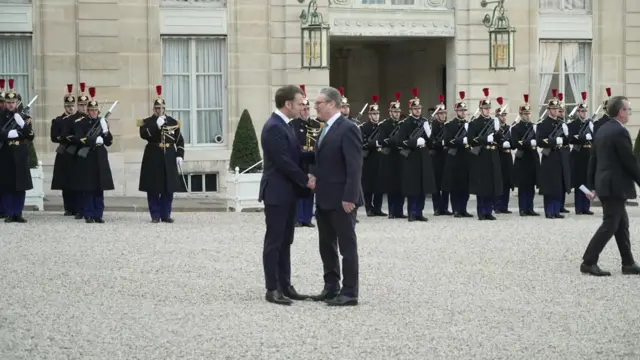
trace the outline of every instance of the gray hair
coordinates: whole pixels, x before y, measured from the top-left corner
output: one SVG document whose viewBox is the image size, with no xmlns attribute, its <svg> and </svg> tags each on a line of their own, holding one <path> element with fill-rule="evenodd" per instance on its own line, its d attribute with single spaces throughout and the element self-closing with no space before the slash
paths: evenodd
<svg viewBox="0 0 640 360">
<path fill-rule="evenodd" d="M 615 96 L 610 99 L 609 100 L 607 106 L 607 113 L 610 117 L 614 118 L 618 116 L 620 112 L 624 107 L 624 100 L 628 101 L 628 98 L 623 96 Z"/>
<path fill-rule="evenodd" d="M 321 89 L 320 93 L 325 96 L 325 98 L 329 101 L 331 101 L 335 102 L 337 108 L 341 103 L 342 99 L 342 95 L 341 94 L 336 88 L 330 87 L 326 87 Z"/>
</svg>

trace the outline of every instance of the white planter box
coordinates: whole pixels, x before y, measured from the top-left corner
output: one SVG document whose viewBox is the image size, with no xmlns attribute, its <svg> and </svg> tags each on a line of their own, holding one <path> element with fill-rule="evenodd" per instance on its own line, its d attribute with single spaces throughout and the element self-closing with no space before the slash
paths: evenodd
<svg viewBox="0 0 640 360">
<path fill-rule="evenodd" d="M 244 209 L 248 208 L 255 209 L 263 209 L 264 205 L 258 201 L 260 186 L 260 182 L 262 177 L 262 173 L 240 173 L 238 167 L 236 170 L 229 175 L 227 182 L 227 212 L 231 208 L 233 211 L 240 212 Z"/>
<path fill-rule="evenodd" d="M 44 211 L 44 191 L 43 187 L 44 181 L 44 173 L 42 169 L 42 162 L 39 162 L 37 168 L 30 170 L 33 184 L 33 189 L 26 192 L 25 206 L 33 206 L 39 211 Z"/>
</svg>

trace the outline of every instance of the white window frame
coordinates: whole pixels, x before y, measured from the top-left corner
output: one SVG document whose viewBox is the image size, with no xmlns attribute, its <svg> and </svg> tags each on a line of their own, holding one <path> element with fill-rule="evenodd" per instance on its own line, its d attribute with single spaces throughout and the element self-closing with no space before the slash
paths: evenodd
<svg viewBox="0 0 640 360">
<path fill-rule="evenodd" d="M 162 69 L 162 78 L 166 75 L 189 76 L 190 101 L 190 105 L 189 109 L 178 109 L 171 107 L 169 103 L 166 111 L 189 111 L 190 116 L 189 121 L 190 135 L 189 133 L 190 142 L 185 144 L 185 148 L 230 148 L 230 138 L 228 132 L 229 124 L 229 120 L 227 116 L 228 98 L 228 41 L 226 36 L 182 36 L 162 35 L 161 41 L 165 39 L 183 39 L 189 41 L 189 73 L 166 73 Z M 220 110 L 216 108 L 203 108 L 199 109 L 197 106 L 197 75 L 221 75 L 224 93 L 222 103 L 222 132 L 223 140 L 221 144 L 209 143 L 196 143 L 198 131 L 197 114 L 199 110 Z M 196 42 L 199 39 L 220 39 L 224 40 L 224 48 L 222 73 L 197 73 Z M 161 50 L 161 65 L 163 60 Z"/>
<path fill-rule="evenodd" d="M 212 1 L 200 0 L 160 0 L 160 7 L 168 7 L 191 8 L 213 8 L 211 7 L 222 8 L 227 7 L 227 0 Z"/>
<path fill-rule="evenodd" d="M 25 76 L 27 77 L 28 88 L 26 94 L 23 89 L 16 89 L 21 96 L 25 106 L 31 100 L 31 96 L 34 92 L 34 78 L 33 74 L 34 64 L 35 59 L 34 58 L 34 41 L 32 33 L 4 33 L 0 32 L 0 42 L 4 39 L 15 38 L 25 38 L 29 39 L 31 48 L 29 56 L 27 57 L 29 62 L 27 68 L 33 70 L 28 73 L 17 73 L 7 74 L 0 72 L 0 78 L 6 79 L 7 83 L 5 85 L 5 91 L 8 90 L 8 79 L 12 78 L 12 75 Z M 33 115 L 37 107 L 37 104 L 35 104 L 33 109 L 31 109 L 31 114 Z"/>
<path fill-rule="evenodd" d="M 186 192 L 176 192 L 176 194 L 192 194 L 197 195 L 216 194 L 220 192 L 220 173 L 216 172 L 194 172 L 190 173 L 186 173 L 183 175 L 181 175 L 188 187 Z M 206 191 L 206 183 L 205 176 L 208 175 L 216 175 L 216 191 Z M 202 183 L 203 191 L 192 191 L 192 178 L 196 176 L 201 177 Z"/>
<path fill-rule="evenodd" d="M 568 85 L 565 79 L 567 74 L 581 74 L 576 72 L 565 72 L 564 68 L 562 52 L 562 44 L 569 43 L 584 43 L 589 44 L 589 52 L 591 69 L 586 69 L 585 74 L 589 73 L 591 81 L 587 89 L 583 90 L 587 92 L 587 103 L 590 109 L 596 110 L 592 106 L 599 103 L 594 97 L 592 92 L 594 81 L 594 55 L 593 42 L 589 40 L 551 40 L 539 39 L 538 46 L 542 43 L 558 43 L 559 47 L 558 58 L 560 59 L 559 72 L 558 93 L 566 93 L 565 89 Z M 567 116 L 578 103 L 565 103 L 565 107 L 567 110 Z M 549 99 L 545 99 L 544 104 L 539 104 L 540 108 L 539 115 L 542 115 L 545 109 Z M 538 72 L 538 80 L 544 74 L 550 74 L 546 73 Z M 580 101 L 579 94 L 574 94 L 575 100 Z M 588 116 L 592 115 L 590 112 Z"/>
<path fill-rule="evenodd" d="M 584 0 L 588 1 L 586 10 L 580 9 L 569 9 L 565 8 L 564 0 L 559 0 L 561 5 L 561 9 L 552 9 L 542 8 L 541 5 L 542 0 L 538 0 L 539 2 L 538 8 L 540 13 L 555 13 L 562 12 L 560 13 L 583 14 L 592 14 L 593 10 L 594 2 L 596 0 Z"/>
</svg>

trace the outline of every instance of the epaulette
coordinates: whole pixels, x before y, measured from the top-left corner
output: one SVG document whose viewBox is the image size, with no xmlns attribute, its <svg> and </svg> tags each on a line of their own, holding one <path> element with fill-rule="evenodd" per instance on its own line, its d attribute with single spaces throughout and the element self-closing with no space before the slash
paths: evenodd
<svg viewBox="0 0 640 360">
<path fill-rule="evenodd" d="M 178 128 L 181 128 L 181 122 L 182 124 L 181 120 L 177 120 L 176 119 Z"/>
<path fill-rule="evenodd" d="M 141 127 L 144 123 L 144 119 L 140 119 L 136 120 L 137 127 Z"/>
<path fill-rule="evenodd" d="M 74 123 L 77 122 L 82 121 L 80 120 L 84 119 L 84 116 L 83 116 L 79 118 L 74 121 Z"/>
</svg>

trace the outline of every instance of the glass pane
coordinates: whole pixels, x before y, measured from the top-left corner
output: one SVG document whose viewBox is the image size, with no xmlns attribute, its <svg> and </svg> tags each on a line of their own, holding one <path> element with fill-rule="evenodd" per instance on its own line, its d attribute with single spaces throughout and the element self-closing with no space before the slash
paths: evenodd
<svg viewBox="0 0 640 360">
<path fill-rule="evenodd" d="M 589 43 L 562 43 L 562 58 L 564 75 L 565 97 L 565 102 L 570 104 L 582 101 L 581 92 L 586 91 L 588 94 L 591 83 L 591 72 L 592 68 L 591 55 L 591 47 Z"/>
<path fill-rule="evenodd" d="M 205 191 L 208 192 L 216 192 L 217 190 L 217 174 L 205 174 Z"/>
<path fill-rule="evenodd" d="M 223 143 L 225 138 L 223 131 L 223 127 L 222 110 L 197 110 L 197 120 L 198 126 L 197 143 L 201 144 L 212 143 Z"/>
<path fill-rule="evenodd" d="M 369 5 L 381 5 L 385 4 L 385 0 L 362 0 L 362 4 Z"/>
<path fill-rule="evenodd" d="M 181 125 L 180 132 L 184 139 L 184 143 L 187 144 L 191 143 L 191 139 L 190 132 L 191 134 L 190 117 L 190 110 L 179 111 L 175 110 L 167 109 L 166 112 L 167 115 L 172 117 L 177 120 L 181 120 Z"/>
<path fill-rule="evenodd" d="M 195 174 L 190 176 L 191 180 L 190 188 L 191 192 L 203 192 L 203 176 L 200 174 Z"/>
<path fill-rule="evenodd" d="M 415 0 L 391 0 L 391 4 L 394 5 L 413 5 L 415 4 Z"/>
<path fill-rule="evenodd" d="M 226 66 L 226 58 L 225 39 L 195 39 L 196 63 L 196 73 L 201 74 L 222 73 Z"/>
<path fill-rule="evenodd" d="M 30 83 L 29 75 L 32 71 L 32 65 L 31 61 L 32 57 L 31 38 L 14 36 L 10 37 L 4 37 L 0 36 L 0 64 L 0 79 L 15 79 L 14 90 L 21 95 L 25 106 L 31 99 Z M 8 90 L 8 80 L 5 88 Z"/>
<path fill-rule="evenodd" d="M 197 105 L 198 109 L 222 109 L 224 106 L 224 96 L 223 75 L 199 75 L 196 77 L 197 87 Z"/>
<path fill-rule="evenodd" d="M 181 178 L 183 178 L 179 180 L 179 188 L 177 192 L 182 193 L 184 193 L 188 192 L 187 187 L 186 189 L 186 184 L 188 181 L 188 176 L 180 175 Z"/>
<path fill-rule="evenodd" d="M 550 77 L 550 83 L 549 88 L 539 105 L 540 105 L 540 111 L 539 113 L 541 117 L 542 113 L 546 110 L 546 105 L 548 102 L 552 97 L 552 89 L 559 89 L 560 83 L 560 78 L 559 74 L 552 74 L 554 75 L 549 75 Z"/>
<path fill-rule="evenodd" d="M 589 10 L 590 8 L 590 4 L 591 0 L 564 0 L 564 10 Z"/>
<path fill-rule="evenodd" d="M 539 2 L 540 9 L 549 10 L 561 10 L 562 8 L 562 1 L 564 0 L 540 0 L 540 4 Z"/>
<path fill-rule="evenodd" d="M 185 75 L 189 74 L 190 60 L 189 39 L 183 38 L 162 38 L 162 62 L 163 74 L 183 74 Z"/>
</svg>

